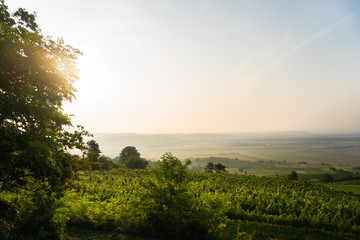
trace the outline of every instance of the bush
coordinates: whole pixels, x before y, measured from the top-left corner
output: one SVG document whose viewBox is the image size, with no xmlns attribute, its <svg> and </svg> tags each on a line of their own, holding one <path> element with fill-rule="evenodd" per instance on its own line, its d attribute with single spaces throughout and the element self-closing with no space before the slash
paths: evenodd
<svg viewBox="0 0 360 240">
<path fill-rule="evenodd" d="M 289 174 L 287 178 L 290 180 L 294 180 L 297 181 L 298 180 L 298 176 L 296 171 L 292 171 L 290 174 L 290 176 Z"/>
<path fill-rule="evenodd" d="M 137 169 L 145 169 L 147 167 L 148 163 L 149 162 L 145 159 L 140 157 L 134 156 L 126 159 L 124 163 L 128 168 Z"/>
<path fill-rule="evenodd" d="M 321 181 L 325 183 L 333 182 L 334 180 L 333 176 L 331 174 L 327 173 L 326 173 L 322 176 Z"/>
<path fill-rule="evenodd" d="M 146 192 L 143 196 L 143 206 L 147 216 L 149 226 L 149 231 L 156 234 L 161 233 L 168 237 L 179 239 L 202 239 L 207 238 L 210 228 L 209 224 L 213 223 L 209 209 L 205 208 L 190 190 L 189 182 L 190 176 L 187 167 L 192 162 L 188 161 L 183 165 L 179 159 L 168 152 L 161 157 L 161 161 L 158 161 L 156 167 L 151 170 L 151 174 L 147 177 L 143 183 Z"/>
</svg>

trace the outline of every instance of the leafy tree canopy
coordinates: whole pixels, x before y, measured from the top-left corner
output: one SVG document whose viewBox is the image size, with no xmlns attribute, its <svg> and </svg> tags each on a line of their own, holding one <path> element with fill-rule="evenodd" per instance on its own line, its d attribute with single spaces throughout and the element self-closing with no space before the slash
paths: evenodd
<svg viewBox="0 0 360 240">
<path fill-rule="evenodd" d="M 322 176 L 321 181 L 325 183 L 333 182 L 334 180 L 333 176 L 329 173 L 326 173 Z"/>
<path fill-rule="evenodd" d="M 1 204 L 0 219 L 0 239 L 25 239 L 59 239 L 59 221 L 54 220 L 55 208 L 54 202 L 68 185 L 75 169 L 82 165 L 86 166 L 78 156 L 71 154 L 69 150 L 76 148 L 84 151 L 86 148 L 82 137 L 90 135 L 80 126 L 73 130 L 70 116 L 64 113 L 62 107 L 63 101 L 72 101 L 75 91 L 73 84 L 78 78 L 76 60 L 80 51 L 64 43 L 62 39 L 55 41 L 48 37 L 44 37 L 35 21 L 35 15 L 21 8 L 11 15 L 3 0 L 0 0 L 0 191 L 10 191 L 18 193 L 14 201 L 0 199 Z"/>
<path fill-rule="evenodd" d="M 75 91 L 73 84 L 78 78 L 75 62 L 80 51 L 64 43 L 62 39 L 55 41 L 48 37 L 44 37 L 35 21 L 35 15 L 21 8 L 12 15 L 8 11 L 7 7 L 2 0 L 0 4 L 0 144 L 1 151 L 0 158 L 0 188 L 10 190 L 24 188 L 31 183 L 43 183 L 52 191 L 59 191 L 72 174 L 72 162 L 78 158 L 69 153 L 70 149 L 77 148 L 84 151 L 83 136 L 89 134 L 80 126 L 74 131 L 68 131 L 73 127 L 69 116 L 62 111 L 62 103 L 73 99 Z"/>
<path fill-rule="evenodd" d="M 174 156 L 170 153 L 165 153 L 157 163 L 156 162 L 157 166 L 153 171 L 155 172 L 156 177 L 163 180 L 169 184 L 173 183 L 172 182 L 176 185 L 177 184 L 183 183 L 187 178 L 189 173 L 188 174 L 187 167 L 191 164 L 191 160 L 187 160 L 184 165 L 181 162 L 178 158 Z"/>
<path fill-rule="evenodd" d="M 292 171 L 290 174 L 290 176 L 289 174 L 287 178 L 290 180 L 298 180 L 298 175 L 296 171 Z"/>
<path fill-rule="evenodd" d="M 213 162 L 208 162 L 205 168 L 204 167 L 205 172 L 212 173 L 214 170 L 217 173 L 224 173 L 226 172 L 225 168 L 226 168 L 223 164 L 219 163 L 214 164 Z"/>
<path fill-rule="evenodd" d="M 138 151 L 134 146 L 125 146 L 127 147 L 123 148 L 120 154 L 119 161 L 121 163 L 125 163 L 126 160 L 131 157 L 140 157 L 141 155 Z"/>
<path fill-rule="evenodd" d="M 215 172 L 218 173 L 224 173 L 226 172 L 225 168 L 226 168 L 223 164 L 219 163 L 216 163 L 214 166 Z"/>
<path fill-rule="evenodd" d="M 187 169 L 191 162 L 189 160 L 183 165 L 180 160 L 170 153 L 165 153 L 157 163 L 155 167 L 151 169 L 153 176 L 146 177 L 143 183 L 145 189 L 144 200 L 143 211 L 147 214 L 149 223 L 158 231 L 170 235 L 180 235 L 179 233 L 185 234 L 189 232 L 188 222 L 191 222 L 192 227 L 196 226 L 192 222 L 196 215 L 192 213 L 193 198 L 188 190 L 189 176 Z"/>
<path fill-rule="evenodd" d="M 99 145 L 95 140 L 91 140 L 87 142 L 88 149 L 87 156 L 89 160 L 90 161 L 95 162 L 99 160 L 100 154 L 101 153 Z"/>
<path fill-rule="evenodd" d="M 214 170 L 214 163 L 212 162 L 208 162 L 205 168 L 204 167 L 205 172 L 212 173 Z"/>
<path fill-rule="evenodd" d="M 126 159 L 124 163 L 128 168 L 137 169 L 145 169 L 147 167 L 148 163 L 149 162 L 145 159 L 140 157 L 134 156 Z"/>
<path fill-rule="evenodd" d="M 115 167 L 116 167 L 116 165 L 112 160 L 111 158 L 104 155 L 102 155 L 103 156 L 99 157 L 99 160 L 98 161 L 102 164 L 101 168 L 105 170 L 110 170 Z"/>
<path fill-rule="evenodd" d="M 149 162 L 145 159 L 140 157 L 141 155 L 135 147 L 131 146 L 127 146 L 121 151 L 119 159 L 119 162 L 126 165 L 128 168 L 139 169 L 144 169 L 147 167 L 148 163 Z"/>
</svg>

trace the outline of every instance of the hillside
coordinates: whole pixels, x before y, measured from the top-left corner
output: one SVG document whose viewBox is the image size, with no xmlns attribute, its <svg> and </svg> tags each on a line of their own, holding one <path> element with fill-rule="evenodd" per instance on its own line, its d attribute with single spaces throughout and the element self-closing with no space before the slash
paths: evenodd
<svg viewBox="0 0 360 240">
<path fill-rule="evenodd" d="M 217 134 L 134 134 L 130 133 L 118 134 L 112 134 L 94 133 L 94 139 L 98 142 L 103 153 L 113 158 L 119 155 L 120 151 L 126 146 L 134 146 L 141 152 L 143 157 L 152 160 L 158 160 L 161 155 L 166 152 L 170 152 L 182 159 L 190 158 L 219 157 L 224 157 L 242 160 L 243 161 L 256 161 L 260 160 L 267 161 L 285 161 L 289 162 L 306 161 L 310 163 L 321 163 L 342 164 L 354 166 L 360 165 L 360 134 L 314 134 L 303 132 L 266 132 L 262 133 L 239 133 Z"/>
<path fill-rule="evenodd" d="M 168 239 L 183 239 L 185 232 L 187 239 L 356 239 L 360 231 L 360 195 L 332 189 L 324 185 L 293 181 L 276 177 L 260 177 L 228 174 L 188 173 L 182 176 L 178 171 L 169 170 L 162 172 L 160 167 L 158 170 L 144 171 L 124 169 L 120 169 L 109 171 L 96 171 L 86 172 L 73 190 L 67 192 L 61 200 L 58 212 L 62 219 L 68 219 L 69 226 L 81 228 L 86 227 L 96 229 L 115 229 L 119 232 L 131 233 Z M 174 180 L 181 176 L 180 181 Z M 168 172 L 172 174 L 167 177 Z"/>
</svg>

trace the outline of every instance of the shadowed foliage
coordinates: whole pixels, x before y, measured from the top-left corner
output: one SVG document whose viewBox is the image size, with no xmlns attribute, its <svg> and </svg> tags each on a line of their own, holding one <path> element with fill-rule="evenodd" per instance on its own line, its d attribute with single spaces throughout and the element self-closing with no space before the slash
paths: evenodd
<svg viewBox="0 0 360 240">
<path fill-rule="evenodd" d="M 290 180 L 298 180 L 298 176 L 296 171 L 292 171 L 288 176 L 287 178 Z"/>
<path fill-rule="evenodd" d="M 62 192 L 67 186 L 68 181 L 73 175 L 73 162 L 78 161 L 78 157 L 69 153 L 70 149 L 77 148 L 84 151 L 83 136 L 89 134 L 80 126 L 73 132 L 66 130 L 72 128 L 70 116 L 64 113 L 62 109 L 62 103 L 73 99 L 75 90 L 72 83 L 78 78 L 75 60 L 80 51 L 65 44 L 62 39 L 55 41 L 48 37 L 43 36 L 35 21 L 35 15 L 28 13 L 25 9 L 20 9 L 11 16 L 5 3 L 1 0 L 0 5 L 0 144 L 1 151 L 0 158 L 0 190 L 19 194 L 16 201 L 12 199 L 7 201 L 1 200 L 7 211 L 1 211 L 1 238 L 30 239 L 56 239 L 58 235 L 53 218 L 54 209 L 53 204 L 54 199 L 60 196 Z M 14 208 L 18 213 L 15 217 L 5 216 L 6 212 L 12 212 Z"/>
<path fill-rule="evenodd" d="M 138 151 L 134 146 L 127 146 L 121 151 L 119 159 L 119 162 L 123 164 L 129 168 L 138 169 L 144 169 L 147 167 L 148 163 L 149 162 L 145 159 L 140 157 L 141 155 Z"/>
</svg>

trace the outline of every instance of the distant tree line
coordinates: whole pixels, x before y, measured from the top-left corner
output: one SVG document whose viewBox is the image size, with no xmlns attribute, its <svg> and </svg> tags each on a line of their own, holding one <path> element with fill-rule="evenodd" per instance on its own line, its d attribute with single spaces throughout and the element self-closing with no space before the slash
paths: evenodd
<svg viewBox="0 0 360 240">
<path fill-rule="evenodd" d="M 224 173 L 226 172 L 226 168 L 223 164 L 219 163 L 208 162 L 205 168 L 204 167 L 205 172 L 211 173 L 213 172 L 220 173 Z"/>
<path fill-rule="evenodd" d="M 336 169 L 338 168 L 333 167 L 329 168 L 329 169 L 336 173 L 343 174 L 350 174 L 350 172 L 342 169 L 340 168 Z"/>
<path fill-rule="evenodd" d="M 133 146 L 127 146 L 123 148 L 119 155 L 113 159 L 109 157 L 104 155 L 100 155 L 101 151 L 98 143 L 94 140 L 89 140 L 87 143 L 87 149 L 86 158 L 88 161 L 88 166 L 84 169 L 95 170 L 110 170 L 114 168 L 118 168 L 122 166 L 132 169 L 146 169 L 149 165 L 149 161 L 144 158 L 142 158 L 140 152 Z M 209 161 L 204 168 L 204 171 L 210 173 L 226 173 L 226 166 L 219 162 L 215 163 Z"/>
<path fill-rule="evenodd" d="M 103 155 L 100 156 L 101 151 L 98 143 L 94 140 L 87 141 L 87 151 L 86 156 L 88 163 L 87 169 L 96 170 L 110 170 L 114 168 L 118 168 L 121 166 L 125 166 L 132 169 L 145 169 L 148 165 L 148 160 L 142 158 L 140 153 L 138 151 L 134 146 L 127 146 L 120 152 L 119 156 L 112 159 L 110 157 Z"/>
</svg>

